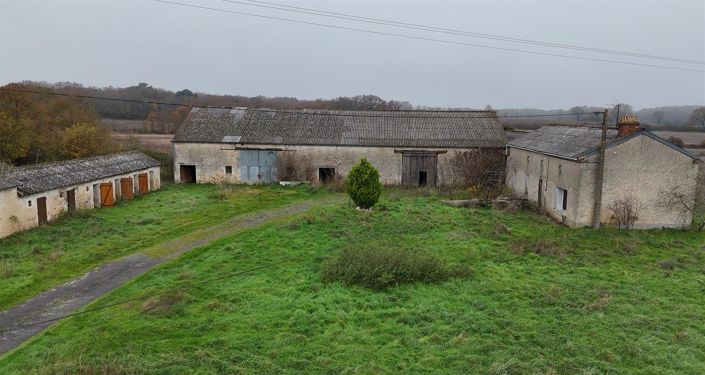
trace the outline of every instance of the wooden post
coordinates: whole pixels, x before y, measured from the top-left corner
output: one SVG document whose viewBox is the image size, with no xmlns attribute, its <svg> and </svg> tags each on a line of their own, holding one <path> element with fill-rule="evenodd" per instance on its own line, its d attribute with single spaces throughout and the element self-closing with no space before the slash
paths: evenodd
<svg viewBox="0 0 705 375">
<path fill-rule="evenodd" d="M 600 222 L 602 203 L 602 196 L 604 173 L 606 140 L 607 138 L 607 121 L 608 111 L 606 108 L 603 113 L 603 117 L 601 133 L 598 167 L 595 190 L 594 214 L 593 223 L 594 228 L 600 228 Z"/>
</svg>

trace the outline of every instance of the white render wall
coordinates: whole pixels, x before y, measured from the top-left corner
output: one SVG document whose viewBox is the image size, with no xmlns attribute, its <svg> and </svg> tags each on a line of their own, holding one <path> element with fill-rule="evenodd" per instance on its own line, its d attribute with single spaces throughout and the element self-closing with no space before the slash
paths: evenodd
<svg viewBox="0 0 705 375">
<path fill-rule="evenodd" d="M 659 206 L 661 191 L 671 191 L 675 186 L 689 197 L 689 204 L 693 204 L 696 192 L 696 183 L 699 166 L 693 159 L 682 153 L 646 136 L 640 136 L 608 149 L 606 154 L 605 175 L 605 181 L 603 189 L 603 206 L 601 222 L 610 224 L 613 214 L 608 208 L 610 203 L 626 195 L 632 195 L 640 201 L 641 208 L 638 219 L 635 224 L 635 228 L 659 228 L 663 227 L 680 228 L 690 228 L 693 215 L 685 213 L 675 207 L 671 210 Z"/>
<path fill-rule="evenodd" d="M 511 148 L 507 160 L 507 183 L 515 196 L 527 198 L 533 205 L 543 207 L 544 212 L 558 221 L 570 226 L 579 226 L 579 199 L 581 190 L 584 186 L 580 179 L 582 165 L 574 161 L 559 158 L 519 149 Z M 555 209 L 556 187 L 566 189 L 568 193 L 567 210 Z M 538 203 L 539 180 L 543 180 L 543 202 Z"/>
<path fill-rule="evenodd" d="M 438 185 L 452 183 L 455 177 L 450 162 L 455 153 L 465 149 L 429 148 L 358 147 L 346 146 L 299 146 L 253 145 L 241 148 L 249 150 L 257 149 L 266 150 L 276 150 L 280 153 L 291 152 L 310 158 L 316 171 L 320 168 L 335 168 L 335 173 L 346 176 L 354 164 L 366 157 L 379 171 L 382 182 L 387 185 L 401 184 L 402 153 L 395 153 L 395 150 L 438 151 L 448 151 L 438 155 Z M 204 183 L 224 181 L 235 183 L 240 182 L 240 173 L 239 150 L 232 145 L 222 144 L 192 143 L 174 143 L 174 174 L 175 182 L 180 182 L 180 165 L 195 165 L 197 183 Z M 225 166 L 232 166 L 232 175 L 226 175 Z"/>
<path fill-rule="evenodd" d="M 692 217 L 675 207 L 671 209 L 660 207 L 659 192 L 671 189 L 675 185 L 694 200 L 698 170 L 701 165 L 682 153 L 646 136 L 642 135 L 607 149 L 606 153 L 601 216 L 600 220 L 603 225 L 615 225 L 614 213 L 609 209 L 609 205 L 616 200 L 628 195 L 634 196 L 640 203 L 640 211 L 634 228 L 681 228 L 690 226 Z M 507 166 L 508 178 L 507 183 L 512 189 L 515 196 L 528 198 L 531 203 L 542 207 L 546 213 L 561 222 L 573 227 L 591 226 L 593 221 L 595 188 L 598 156 L 594 155 L 583 161 L 572 161 L 523 150 L 511 148 Z M 568 190 L 568 206 L 565 212 L 554 208 L 555 186 Z M 540 205 L 537 201 L 537 190 L 539 178 L 543 179 L 547 187 L 544 193 L 545 199 Z M 525 189 L 525 182 L 528 182 L 528 195 Z"/>
<path fill-rule="evenodd" d="M 70 186 L 22 197 L 18 197 L 16 188 L 0 190 L 0 239 L 17 232 L 39 226 L 38 225 L 37 198 L 46 197 L 48 222 L 54 220 L 62 213 L 68 211 L 68 203 L 66 191 L 75 189 L 76 210 L 95 208 L 93 190 L 93 184 L 113 183 L 113 195 L 115 199 L 115 180 L 127 177 L 133 177 L 141 173 L 148 173 L 149 177 L 148 182 L 150 191 L 160 189 L 160 167 L 154 167 L 148 169 L 140 170 L 125 174 L 77 185 Z"/>
</svg>

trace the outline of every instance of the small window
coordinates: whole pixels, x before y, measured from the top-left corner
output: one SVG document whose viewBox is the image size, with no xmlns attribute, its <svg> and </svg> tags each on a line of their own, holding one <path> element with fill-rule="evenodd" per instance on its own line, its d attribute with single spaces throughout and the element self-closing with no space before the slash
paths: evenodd
<svg viewBox="0 0 705 375">
<path fill-rule="evenodd" d="M 86 191 L 89 191 L 90 187 L 88 186 L 86 186 Z"/>
<path fill-rule="evenodd" d="M 225 173 L 228 174 L 232 174 L 232 166 L 225 166 Z"/>
<path fill-rule="evenodd" d="M 63 198 L 63 192 L 60 192 L 60 198 Z"/>
<path fill-rule="evenodd" d="M 32 202 L 30 199 L 28 202 L 28 206 L 31 207 L 32 206 Z"/>
<path fill-rule="evenodd" d="M 556 188 L 555 205 L 555 209 L 557 210 L 561 210 L 566 211 L 567 209 L 567 198 L 568 194 L 567 190 L 557 187 Z"/>
</svg>

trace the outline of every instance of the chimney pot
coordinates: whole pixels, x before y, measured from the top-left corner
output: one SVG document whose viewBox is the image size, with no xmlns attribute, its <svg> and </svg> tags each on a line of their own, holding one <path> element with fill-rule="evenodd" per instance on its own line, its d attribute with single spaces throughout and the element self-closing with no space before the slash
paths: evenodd
<svg viewBox="0 0 705 375">
<path fill-rule="evenodd" d="M 628 115 L 620 117 L 617 128 L 618 132 L 618 137 L 628 136 L 637 132 L 641 130 L 640 123 L 638 116 L 634 115 Z"/>
</svg>

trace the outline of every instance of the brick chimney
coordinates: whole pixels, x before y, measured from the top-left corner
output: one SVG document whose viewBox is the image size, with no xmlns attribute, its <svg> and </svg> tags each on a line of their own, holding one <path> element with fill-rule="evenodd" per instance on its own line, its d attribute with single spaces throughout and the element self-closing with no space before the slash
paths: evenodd
<svg viewBox="0 0 705 375">
<path fill-rule="evenodd" d="M 635 133 L 641 130 L 639 119 L 636 115 L 629 115 L 625 116 L 622 116 L 619 120 L 617 128 L 618 130 L 618 137 L 622 137 L 630 135 Z"/>
</svg>

